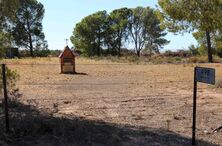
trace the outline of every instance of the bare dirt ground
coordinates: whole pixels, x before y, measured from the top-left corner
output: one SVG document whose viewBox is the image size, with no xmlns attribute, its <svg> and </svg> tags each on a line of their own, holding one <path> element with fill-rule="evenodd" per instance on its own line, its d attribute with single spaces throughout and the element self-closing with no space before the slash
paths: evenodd
<svg viewBox="0 0 222 146">
<path fill-rule="evenodd" d="M 180 146 L 184 146 L 191 145 L 192 109 L 193 75 L 193 71 L 195 64 L 165 64 L 161 65 L 137 64 L 127 64 L 115 63 L 107 61 L 96 61 L 80 58 L 77 59 L 76 71 L 79 73 L 75 75 L 65 74 L 60 74 L 60 68 L 58 59 L 51 59 L 19 60 L 7 61 L 9 69 L 15 69 L 19 73 L 20 78 L 16 86 L 19 90 L 17 102 L 11 105 L 11 122 L 12 134 L 0 136 L 0 145 L 41 145 L 83 145 L 104 146 L 108 145 L 133 146 L 171 145 Z M 197 132 L 198 146 L 207 145 L 211 146 L 222 145 L 222 131 L 214 132 L 212 130 L 222 126 L 222 95 L 220 90 L 211 85 L 200 84 L 198 84 L 197 115 Z M 212 67 L 216 69 L 216 77 L 218 81 L 222 78 L 222 64 L 197 64 L 200 66 Z"/>
</svg>

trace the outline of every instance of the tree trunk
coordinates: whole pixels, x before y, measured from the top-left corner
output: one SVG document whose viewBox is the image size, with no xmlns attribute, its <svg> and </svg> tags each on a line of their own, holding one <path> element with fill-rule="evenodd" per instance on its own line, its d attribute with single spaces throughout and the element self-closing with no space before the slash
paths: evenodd
<svg viewBox="0 0 222 146">
<path fill-rule="evenodd" d="M 29 40 L 30 54 L 31 57 L 34 57 L 33 50 L 33 44 L 32 35 L 29 33 L 31 32 L 30 28 L 30 24 L 27 16 L 26 19 L 26 23 L 28 30 L 27 34 L 28 33 Z"/>
<path fill-rule="evenodd" d="M 122 41 L 120 37 L 118 44 L 118 55 L 120 58 L 121 54 L 121 46 L 123 45 L 121 43 Z"/>
<path fill-rule="evenodd" d="M 110 55 L 110 46 L 111 45 L 107 44 L 107 54 Z"/>
<path fill-rule="evenodd" d="M 97 53 L 98 56 L 101 56 L 101 52 L 100 47 L 101 43 L 101 39 L 100 35 L 101 35 L 99 30 L 98 40 Z"/>
<path fill-rule="evenodd" d="M 32 38 L 30 34 L 29 36 L 29 40 L 30 48 L 30 56 L 33 57 L 34 57 L 33 50 Z"/>
<path fill-rule="evenodd" d="M 34 57 L 33 50 L 33 46 L 31 44 L 30 49 L 30 56 L 33 57 Z"/>
<path fill-rule="evenodd" d="M 137 50 L 137 56 L 140 57 L 140 52 L 141 51 Z"/>
<path fill-rule="evenodd" d="M 97 56 L 100 56 L 101 55 L 100 48 L 100 40 L 99 43 L 97 47 Z"/>
<path fill-rule="evenodd" d="M 213 63 L 212 49 L 211 45 L 211 41 L 210 32 L 208 31 L 206 31 L 207 44 L 208 52 L 208 61 L 209 63 Z"/>
</svg>

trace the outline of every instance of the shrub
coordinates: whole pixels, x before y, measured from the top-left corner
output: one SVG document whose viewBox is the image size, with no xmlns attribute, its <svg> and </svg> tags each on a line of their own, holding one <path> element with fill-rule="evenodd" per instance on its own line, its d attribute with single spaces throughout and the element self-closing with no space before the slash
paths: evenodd
<svg viewBox="0 0 222 146">
<path fill-rule="evenodd" d="M 50 50 L 46 49 L 44 50 L 34 50 L 34 52 L 33 52 L 35 57 L 48 57 L 50 54 Z"/>
<path fill-rule="evenodd" d="M 192 45 L 188 47 L 189 49 L 189 51 L 192 56 L 196 56 L 199 55 L 198 48 L 193 45 Z"/>
<path fill-rule="evenodd" d="M 187 60 L 188 62 L 189 63 L 207 63 L 208 61 L 207 57 L 205 56 L 193 56 L 195 57 L 191 57 Z"/>
<path fill-rule="evenodd" d="M 16 82 L 19 78 L 19 75 L 16 70 L 10 70 L 10 69 L 6 67 L 6 71 L 7 83 L 7 87 L 8 85 L 9 89 L 12 89 L 14 86 L 15 88 Z M 0 89 L 4 88 L 3 87 L 3 84 L 2 77 L 3 79 L 2 74 L 2 68 L 0 68 Z"/>
<path fill-rule="evenodd" d="M 213 62 L 216 63 L 221 63 L 222 61 L 220 57 L 218 56 L 213 56 Z"/>
<path fill-rule="evenodd" d="M 170 51 L 169 49 L 167 52 L 166 50 L 164 54 L 163 52 L 163 56 L 168 57 L 190 57 L 191 55 L 190 51 L 184 50 L 179 50 L 175 52 Z"/>
<path fill-rule="evenodd" d="M 58 57 L 62 51 L 60 50 L 50 50 L 50 56 L 53 57 Z"/>
<path fill-rule="evenodd" d="M 175 59 L 177 62 L 181 62 L 182 60 L 182 58 L 180 57 L 175 57 Z"/>
<path fill-rule="evenodd" d="M 138 56 L 132 55 L 134 56 L 130 56 L 127 58 L 129 62 L 138 63 L 140 58 Z"/>
</svg>

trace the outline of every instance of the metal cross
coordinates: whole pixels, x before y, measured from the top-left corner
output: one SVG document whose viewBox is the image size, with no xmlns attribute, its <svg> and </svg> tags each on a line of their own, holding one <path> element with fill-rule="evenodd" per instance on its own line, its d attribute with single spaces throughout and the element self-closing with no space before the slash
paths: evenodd
<svg viewBox="0 0 222 146">
<path fill-rule="evenodd" d="M 66 43 L 67 46 L 68 44 L 69 39 L 65 39 Z"/>
</svg>

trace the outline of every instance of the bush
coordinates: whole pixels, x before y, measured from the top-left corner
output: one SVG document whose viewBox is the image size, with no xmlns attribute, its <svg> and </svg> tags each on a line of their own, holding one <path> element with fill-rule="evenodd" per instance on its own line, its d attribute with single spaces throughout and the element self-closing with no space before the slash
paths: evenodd
<svg viewBox="0 0 222 146">
<path fill-rule="evenodd" d="M 63 51 L 59 50 L 50 50 L 50 56 L 53 57 L 58 57 L 61 53 Z"/>
<path fill-rule="evenodd" d="M 15 87 L 16 84 L 15 84 L 18 79 L 19 79 L 19 75 L 16 70 L 10 70 L 10 69 L 6 67 L 6 73 L 7 81 L 7 85 L 11 90 L 14 86 Z M 3 83 L 2 78 L 3 80 L 2 73 L 2 68 L 0 68 L 0 89 L 4 88 L 3 87 Z"/>
<path fill-rule="evenodd" d="M 158 56 L 154 56 L 151 58 L 151 62 L 155 64 L 159 64 L 172 63 L 179 63 L 183 62 L 183 59 L 180 57 L 165 57 L 160 55 Z"/>
<path fill-rule="evenodd" d="M 189 63 L 207 63 L 208 61 L 207 57 L 205 56 L 193 56 L 195 57 L 191 57 L 187 60 L 188 62 Z"/>
<path fill-rule="evenodd" d="M 222 48 L 218 48 L 216 51 L 216 54 L 220 57 L 222 57 Z"/>
<path fill-rule="evenodd" d="M 33 53 L 35 57 L 48 57 L 50 54 L 50 50 L 46 49 L 44 50 L 34 50 L 34 52 Z"/>
<path fill-rule="evenodd" d="M 175 52 L 173 52 L 169 50 L 167 50 L 167 52 L 166 50 L 164 54 L 163 52 L 163 56 L 168 57 L 185 57 L 183 58 L 187 57 L 190 57 L 191 55 L 190 51 L 184 50 L 179 50 Z"/>
<path fill-rule="evenodd" d="M 19 56 L 22 57 L 30 57 L 30 51 L 28 50 L 19 50 Z"/>
<path fill-rule="evenodd" d="M 127 58 L 129 62 L 138 63 L 140 58 L 139 57 L 134 55 L 135 56 L 130 56 Z"/>
<path fill-rule="evenodd" d="M 198 48 L 193 45 L 192 45 L 188 47 L 189 49 L 189 51 L 192 56 L 196 56 L 199 55 Z"/>
</svg>

